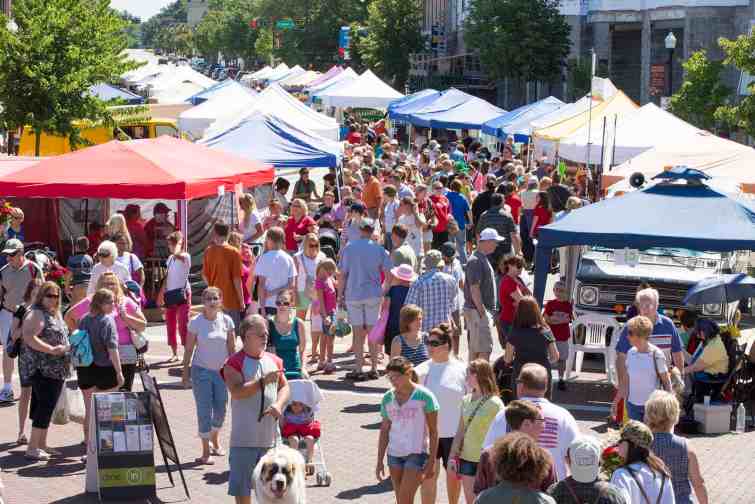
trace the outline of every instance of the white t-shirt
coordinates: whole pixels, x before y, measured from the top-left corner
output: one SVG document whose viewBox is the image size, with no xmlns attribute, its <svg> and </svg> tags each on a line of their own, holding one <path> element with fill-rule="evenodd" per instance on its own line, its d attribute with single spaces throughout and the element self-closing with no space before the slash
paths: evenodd
<svg viewBox="0 0 755 504">
<path fill-rule="evenodd" d="M 628 376 L 629 388 L 627 400 L 635 405 L 642 406 L 649 398 L 652 392 L 661 387 L 658 379 L 653 359 L 655 357 L 659 374 L 663 374 L 669 371 L 664 354 L 659 348 L 649 343 L 649 352 L 640 352 L 634 347 L 627 352 L 626 359 L 626 367 Z"/>
<path fill-rule="evenodd" d="M 95 292 L 98 279 L 103 274 L 107 272 L 112 272 L 124 283 L 131 280 L 131 275 L 128 269 L 118 262 L 114 262 L 113 266 L 107 267 L 100 263 L 95 264 L 92 270 L 90 279 L 87 290 L 87 295 L 91 296 Z"/>
<path fill-rule="evenodd" d="M 189 322 L 188 330 L 196 336 L 196 345 L 193 357 L 192 364 L 203 368 L 217 371 L 221 369 L 229 356 L 227 343 L 228 331 L 233 332 L 235 328 L 233 321 L 230 316 L 221 312 L 216 315 L 215 320 L 208 320 L 202 312 Z"/>
<path fill-rule="evenodd" d="M 244 242 L 250 241 L 257 231 L 256 226 L 262 224 L 262 219 L 260 216 L 259 212 L 255 210 L 251 212 L 250 217 L 248 221 L 244 227 L 244 222 L 241 223 L 243 227 L 242 232 Z M 264 234 L 255 240 L 254 243 L 260 243 Z"/>
<path fill-rule="evenodd" d="M 394 199 L 386 204 L 384 210 L 384 224 L 386 233 L 390 233 L 393 227 L 396 222 L 396 212 L 400 206 L 400 202 Z"/>
<path fill-rule="evenodd" d="M 263 254 L 258 260 L 255 267 L 255 274 L 256 276 L 265 278 L 265 288 L 269 292 L 285 287 L 289 284 L 290 280 L 296 277 L 296 270 L 293 258 L 287 253 L 281 250 L 272 250 Z M 275 307 L 277 292 L 268 296 L 264 301 L 264 307 Z"/>
<path fill-rule="evenodd" d="M 454 358 L 450 358 L 447 362 L 438 363 L 428 360 L 417 366 L 415 370 L 419 378 L 419 382 L 434 394 L 439 404 L 438 421 L 439 438 L 450 438 L 454 437 L 458 428 L 461 411 L 462 400 L 466 392 L 466 364 Z"/>
<path fill-rule="evenodd" d="M 132 274 L 138 271 L 143 268 L 143 264 L 137 255 L 130 252 L 124 252 L 122 256 L 116 257 L 116 262 L 122 265 Z"/>
<path fill-rule="evenodd" d="M 415 254 L 418 259 L 423 256 L 423 234 L 421 228 L 417 225 L 417 221 L 414 215 L 402 215 L 398 220 L 398 224 L 404 225 L 407 228 L 408 234 L 405 242 L 414 250 Z"/>
<path fill-rule="evenodd" d="M 543 431 L 538 441 L 540 447 L 548 450 L 553 459 L 557 478 L 559 481 L 566 478 L 568 474 L 565 458 L 569 446 L 580 433 L 578 425 L 573 416 L 564 408 L 554 404 L 544 398 L 523 397 L 519 399 L 530 401 L 540 408 L 545 420 Z M 498 413 L 490 427 L 483 443 L 483 449 L 489 448 L 500 438 L 504 436 L 509 432 L 505 416 L 505 409 Z"/>
<path fill-rule="evenodd" d="M 662 475 L 653 473 L 647 465 L 643 463 L 634 463 L 629 466 L 633 471 L 637 479 L 641 484 L 647 496 L 652 504 L 675 504 L 675 498 L 671 479 L 667 477 L 663 483 L 663 493 L 661 494 L 661 483 L 663 479 Z M 641 504 L 646 502 L 644 497 L 637 484 L 626 468 L 621 467 L 612 474 L 611 483 L 617 486 L 624 495 L 627 502 Z M 658 499 L 660 493 L 662 499 Z"/>
<path fill-rule="evenodd" d="M 182 253 L 181 256 L 184 260 L 178 259 L 173 256 L 169 257 L 167 261 L 167 271 L 165 289 L 167 291 L 184 288 L 187 286 L 191 265 L 191 256 L 187 253 Z"/>
<path fill-rule="evenodd" d="M 296 285 L 298 292 L 306 292 L 307 278 L 311 279 L 310 287 L 313 288 L 316 277 L 316 271 L 317 265 L 327 257 L 323 252 L 319 252 L 317 256 L 313 259 L 306 256 L 302 251 L 295 254 L 294 258 L 299 269 L 298 269 Z"/>
</svg>

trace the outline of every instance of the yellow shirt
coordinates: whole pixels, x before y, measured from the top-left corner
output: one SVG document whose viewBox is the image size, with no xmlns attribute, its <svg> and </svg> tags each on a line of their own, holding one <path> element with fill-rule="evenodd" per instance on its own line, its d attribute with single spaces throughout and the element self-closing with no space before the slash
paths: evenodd
<svg viewBox="0 0 755 504">
<path fill-rule="evenodd" d="M 470 462 L 478 462 L 481 454 L 483 441 L 491 424 L 499 412 L 504 409 L 504 405 L 499 397 L 495 396 L 490 397 L 486 400 L 482 398 L 478 400 L 472 400 L 472 395 L 466 395 L 462 401 L 462 415 L 465 428 L 468 424 L 460 458 Z M 472 414 L 477 407 L 480 401 L 485 401 L 479 408 L 473 419 Z M 469 424 L 471 418 L 471 424 Z"/>
<path fill-rule="evenodd" d="M 704 372 L 712 374 L 724 374 L 728 373 L 728 356 L 724 345 L 719 335 L 708 342 L 704 348 L 700 359 L 705 365 Z"/>
</svg>

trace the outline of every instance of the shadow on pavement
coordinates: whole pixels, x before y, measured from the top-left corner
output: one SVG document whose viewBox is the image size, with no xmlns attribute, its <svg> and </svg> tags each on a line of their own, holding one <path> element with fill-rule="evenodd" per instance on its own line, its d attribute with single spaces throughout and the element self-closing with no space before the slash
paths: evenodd
<svg viewBox="0 0 755 504">
<path fill-rule="evenodd" d="M 341 412 L 346 413 L 358 413 L 356 414 L 365 413 L 376 413 L 380 411 L 380 404 L 356 404 L 358 405 L 347 406 L 341 409 Z"/>
<path fill-rule="evenodd" d="M 369 382 L 354 382 L 350 380 L 343 379 L 339 380 L 328 380 L 316 379 L 314 380 L 320 389 L 324 391 L 345 391 L 357 393 L 362 393 L 383 394 L 388 390 L 387 387 L 381 386 L 364 386 L 369 383 L 376 383 L 380 380 L 373 380 Z"/>
<path fill-rule="evenodd" d="M 361 487 L 343 491 L 337 494 L 336 493 L 336 498 L 343 500 L 357 500 L 366 495 L 376 495 L 388 492 L 392 492 L 392 487 L 390 479 L 388 478 L 379 483 L 371 485 L 366 485 Z"/>
<path fill-rule="evenodd" d="M 229 479 L 229 471 L 223 471 L 225 472 L 218 473 L 208 472 L 203 475 L 203 481 L 209 485 L 219 485 L 226 484 Z"/>
<path fill-rule="evenodd" d="M 382 423 L 383 422 L 379 422 L 375 423 L 362 425 L 359 427 L 366 430 L 379 430 Z"/>
</svg>

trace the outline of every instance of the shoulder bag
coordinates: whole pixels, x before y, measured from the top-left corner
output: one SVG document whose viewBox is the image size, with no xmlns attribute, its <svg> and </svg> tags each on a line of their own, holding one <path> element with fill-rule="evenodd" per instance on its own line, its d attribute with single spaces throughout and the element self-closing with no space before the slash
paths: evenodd
<svg viewBox="0 0 755 504">
<path fill-rule="evenodd" d="M 176 289 L 166 290 L 164 294 L 164 303 L 166 307 L 177 306 L 185 304 L 187 301 L 186 288 L 184 284 L 184 287 Z M 170 261 L 175 261 L 175 259 L 172 255 L 168 260 L 166 265 L 166 269 L 169 269 L 172 262 Z M 167 282 L 167 275 L 166 277 L 166 284 Z"/>
<path fill-rule="evenodd" d="M 458 470 L 461 457 L 460 455 L 463 451 L 464 441 L 469 428 L 483 404 L 484 404 L 489 400 L 491 396 L 484 396 L 480 401 L 477 406 L 473 410 L 468 423 L 465 425 L 463 435 L 459 444 L 458 455 L 454 456 L 453 459 L 456 463 L 457 470 Z"/>
</svg>

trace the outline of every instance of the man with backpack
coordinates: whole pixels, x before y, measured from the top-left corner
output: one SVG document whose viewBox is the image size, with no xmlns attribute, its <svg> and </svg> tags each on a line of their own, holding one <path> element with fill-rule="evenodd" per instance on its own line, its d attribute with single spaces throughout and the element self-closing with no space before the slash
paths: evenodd
<svg viewBox="0 0 755 504">
<path fill-rule="evenodd" d="M 24 255 L 24 245 L 19 239 L 11 239 L 6 242 L 1 254 L 6 257 L 8 262 L 0 271 L 0 291 L 2 295 L 2 303 L 0 311 L 0 341 L 4 346 L 5 350 L 3 354 L 3 372 L 4 384 L 0 396 L 0 404 L 14 401 L 12 386 L 12 377 L 14 369 L 14 360 L 8 356 L 13 315 L 23 300 L 24 294 L 30 281 L 36 278 L 44 278 L 43 273 L 37 264 L 26 259 Z"/>
</svg>

